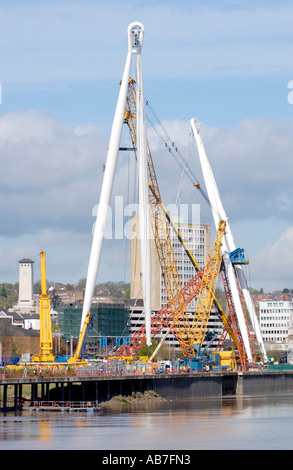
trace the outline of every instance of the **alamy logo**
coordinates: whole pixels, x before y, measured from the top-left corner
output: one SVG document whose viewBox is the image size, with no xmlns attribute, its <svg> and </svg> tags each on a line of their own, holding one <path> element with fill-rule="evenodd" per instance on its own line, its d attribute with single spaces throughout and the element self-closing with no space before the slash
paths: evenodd
<svg viewBox="0 0 293 470">
<path fill-rule="evenodd" d="M 138 237 L 137 230 L 131 219 L 139 214 L 139 205 L 135 203 L 128 204 L 124 204 L 124 200 L 123 196 L 115 196 L 112 206 L 107 207 L 107 211 L 108 215 L 106 225 L 104 229 L 104 239 L 121 239 L 125 238 L 130 239 Z M 186 224 L 196 225 L 200 225 L 200 204 L 181 204 L 178 206 L 175 204 L 170 204 L 166 206 L 166 210 L 174 221 Z M 99 204 L 98 204 L 93 207 L 92 216 L 97 217 Z M 94 223 L 92 229 L 92 233 L 94 233 L 96 221 Z M 149 235 L 153 238 L 153 232 Z"/>
<path fill-rule="evenodd" d="M 293 90 L 289 92 L 288 96 L 287 100 L 288 98 L 288 102 L 289 104 L 293 104 Z M 293 89 L 293 80 L 291 80 L 290 82 L 289 80 L 288 87 L 288 88 Z"/>
</svg>

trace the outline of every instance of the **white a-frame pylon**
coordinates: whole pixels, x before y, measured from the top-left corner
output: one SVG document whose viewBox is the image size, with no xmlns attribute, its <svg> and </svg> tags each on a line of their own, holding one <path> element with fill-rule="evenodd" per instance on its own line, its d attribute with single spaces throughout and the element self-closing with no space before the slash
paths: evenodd
<svg viewBox="0 0 293 470">
<path fill-rule="evenodd" d="M 248 361 L 252 363 L 252 353 L 242 305 L 239 294 L 236 276 L 237 276 L 251 321 L 263 358 L 264 362 L 267 362 L 267 356 L 262 337 L 258 321 L 242 267 L 241 265 L 236 265 L 234 270 L 230 257 L 230 253 L 236 249 L 232 232 L 229 224 L 228 219 L 221 200 L 216 182 L 209 162 L 194 117 L 191 121 L 191 127 L 196 141 L 203 175 L 213 216 L 216 229 L 220 220 L 226 220 L 226 231 L 223 238 L 222 249 L 222 254 L 223 260 L 227 273 L 238 322 L 247 355 Z"/>
<path fill-rule="evenodd" d="M 148 200 L 147 169 L 147 148 L 146 125 L 142 71 L 141 52 L 145 27 L 140 22 L 132 22 L 128 28 L 128 52 L 112 127 L 107 157 L 94 232 L 89 262 L 80 331 L 81 331 L 87 314 L 90 310 L 99 267 L 102 247 L 104 238 L 106 223 L 112 190 L 124 119 L 125 110 L 132 59 L 136 58 L 136 90 L 137 95 L 136 104 L 137 153 L 139 186 L 139 218 L 140 234 L 142 281 L 147 344 L 151 345 L 151 266 L 150 243 L 150 222 Z"/>
</svg>

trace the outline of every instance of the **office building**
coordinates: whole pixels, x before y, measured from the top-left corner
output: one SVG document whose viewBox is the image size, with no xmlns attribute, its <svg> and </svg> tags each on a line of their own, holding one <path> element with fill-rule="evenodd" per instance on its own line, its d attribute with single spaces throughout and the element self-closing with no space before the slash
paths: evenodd
<svg viewBox="0 0 293 470">
<path fill-rule="evenodd" d="M 287 341 L 291 332 L 293 316 L 293 302 L 291 301 L 277 300 L 259 301 L 259 320 L 261 332 L 265 343 L 283 343 Z"/>
</svg>

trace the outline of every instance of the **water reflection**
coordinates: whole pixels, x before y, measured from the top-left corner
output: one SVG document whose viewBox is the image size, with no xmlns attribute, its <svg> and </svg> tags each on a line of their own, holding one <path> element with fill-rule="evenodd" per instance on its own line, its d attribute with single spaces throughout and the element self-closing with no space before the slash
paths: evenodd
<svg viewBox="0 0 293 470">
<path fill-rule="evenodd" d="M 154 406 L 149 405 L 143 409 L 133 408 L 118 412 L 106 411 L 100 415 L 81 413 L 50 413 L 26 411 L 18 414 L 0 414 L 0 449 L 100 449 L 107 450 L 122 449 L 126 450 L 137 449 L 190 449 L 293 449 L 291 437 L 293 430 L 293 394 L 267 397 L 226 397 L 214 399 L 201 399 L 194 401 L 187 400 L 167 402 Z"/>
</svg>

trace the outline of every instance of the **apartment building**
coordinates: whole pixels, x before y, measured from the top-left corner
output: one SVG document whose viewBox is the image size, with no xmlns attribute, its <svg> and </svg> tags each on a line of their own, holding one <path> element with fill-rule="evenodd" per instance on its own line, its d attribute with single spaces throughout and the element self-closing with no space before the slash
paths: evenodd
<svg viewBox="0 0 293 470">
<path fill-rule="evenodd" d="M 264 342 L 277 343 L 282 343 L 286 342 L 291 334 L 293 315 L 293 302 L 286 300 L 268 300 L 259 302 L 259 322 Z"/>
</svg>

